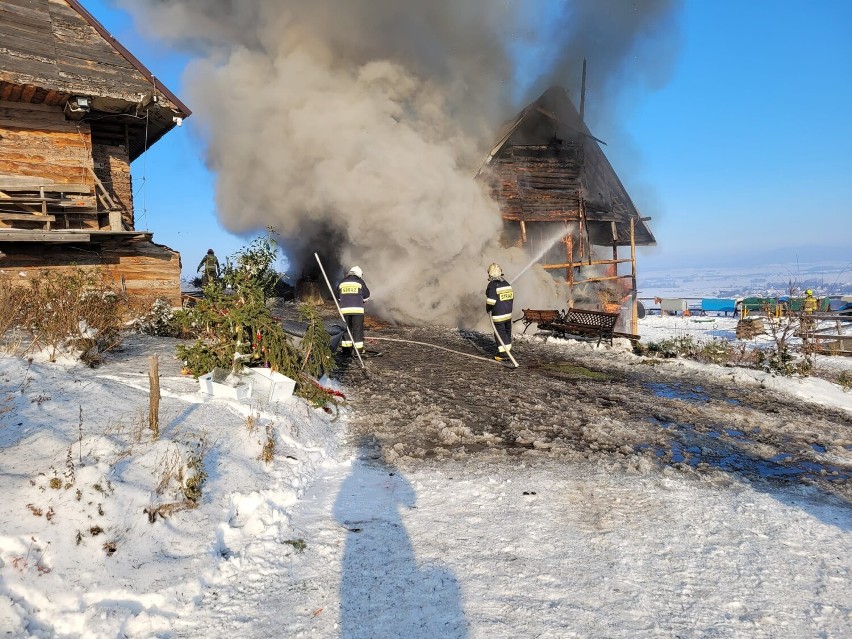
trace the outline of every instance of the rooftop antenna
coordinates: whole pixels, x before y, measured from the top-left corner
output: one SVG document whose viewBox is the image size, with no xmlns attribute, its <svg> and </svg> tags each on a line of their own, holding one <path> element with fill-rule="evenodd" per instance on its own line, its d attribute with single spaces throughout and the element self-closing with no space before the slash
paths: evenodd
<svg viewBox="0 0 852 639">
<path fill-rule="evenodd" d="M 585 58 L 583 59 L 582 74 L 581 88 L 580 101 L 580 107 L 579 111 L 581 122 L 584 122 L 585 100 L 586 88 L 586 84 L 587 62 Z"/>
</svg>

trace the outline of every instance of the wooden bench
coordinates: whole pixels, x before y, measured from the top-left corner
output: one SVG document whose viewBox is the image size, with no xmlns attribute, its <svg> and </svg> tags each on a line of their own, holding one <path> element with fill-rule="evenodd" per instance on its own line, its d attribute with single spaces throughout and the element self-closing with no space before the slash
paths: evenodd
<svg viewBox="0 0 852 639">
<path fill-rule="evenodd" d="M 547 310 L 523 309 L 523 317 L 518 321 L 522 321 L 524 325 L 524 334 L 531 324 L 537 324 L 540 329 L 544 330 L 548 330 L 547 325 L 560 317 L 559 311 L 555 310 Z"/>
<path fill-rule="evenodd" d="M 611 313 L 582 309 L 569 308 L 567 312 L 557 313 L 557 317 L 549 321 L 538 324 L 540 329 L 550 330 L 563 336 L 569 334 L 598 336 L 598 346 L 605 337 L 612 346 L 614 329 L 619 317 L 619 313 Z"/>
</svg>

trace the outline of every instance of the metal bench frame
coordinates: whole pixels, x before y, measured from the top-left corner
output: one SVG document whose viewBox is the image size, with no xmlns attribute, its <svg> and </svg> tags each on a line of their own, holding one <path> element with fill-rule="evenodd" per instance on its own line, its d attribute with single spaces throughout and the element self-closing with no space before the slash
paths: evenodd
<svg viewBox="0 0 852 639">
<path fill-rule="evenodd" d="M 524 325 L 524 334 L 531 324 L 536 324 L 545 331 L 544 326 L 560 318 L 561 314 L 558 310 L 547 310 L 523 309 L 523 317 L 516 321 L 521 321 Z"/>
<path fill-rule="evenodd" d="M 605 337 L 612 346 L 614 329 L 619 317 L 619 313 L 611 313 L 582 309 L 569 308 L 567 312 L 561 313 L 557 311 L 538 310 L 524 309 L 524 316 L 522 320 L 527 327 L 535 322 L 541 330 L 549 330 L 563 336 L 569 334 L 598 336 L 598 346 Z"/>
</svg>

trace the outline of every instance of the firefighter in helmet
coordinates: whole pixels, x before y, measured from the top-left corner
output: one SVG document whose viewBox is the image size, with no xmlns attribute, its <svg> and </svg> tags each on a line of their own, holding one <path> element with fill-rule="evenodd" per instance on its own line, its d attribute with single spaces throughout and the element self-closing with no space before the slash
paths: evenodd
<svg viewBox="0 0 852 639">
<path fill-rule="evenodd" d="M 362 278 L 363 274 L 362 269 L 357 266 L 353 266 L 348 273 L 338 285 L 338 303 L 342 314 L 346 320 L 349 331 L 344 337 L 341 343 L 344 354 L 350 354 L 353 347 L 361 354 L 364 348 L 364 303 L 370 298 L 370 291 Z"/>
<path fill-rule="evenodd" d="M 495 358 L 499 361 L 505 359 L 511 349 L 512 333 L 513 290 L 510 284 L 504 278 L 502 269 L 498 264 L 493 263 L 487 268 L 488 282 L 486 293 L 486 312 L 490 314 L 495 330 L 495 340 L 498 352 Z"/>
<path fill-rule="evenodd" d="M 211 281 L 215 281 L 219 276 L 220 270 L 220 266 L 218 261 L 212 248 L 209 249 L 197 268 L 197 272 L 202 272 L 202 287 L 207 286 Z"/>
<path fill-rule="evenodd" d="M 818 305 L 818 300 L 814 297 L 812 289 L 805 290 L 805 296 L 802 307 L 803 312 L 810 314 L 816 312 Z"/>
</svg>

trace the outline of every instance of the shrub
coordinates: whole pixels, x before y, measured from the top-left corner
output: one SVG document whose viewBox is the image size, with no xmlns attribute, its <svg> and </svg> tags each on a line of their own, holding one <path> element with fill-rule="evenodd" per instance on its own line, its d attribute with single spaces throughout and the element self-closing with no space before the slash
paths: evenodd
<svg viewBox="0 0 852 639">
<path fill-rule="evenodd" d="M 232 257 L 227 258 L 222 275 L 222 280 L 224 284 L 238 290 L 248 282 L 260 290 L 265 299 L 272 296 L 281 277 L 274 267 L 278 252 L 278 246 L 270 235 L 251 241 L 249 246 L 240 250 Z"/>
<path fill-rule="evenodd" d="M 229 260 L 221 282 L 212 282 L 205 288 L 204 297 L 194 306 L 175 313 L 176 321 L 182 328 L 198 338 L 194 345 L 178 345 L 177 356 L 184 361 L 185 369 L 196 377 L 218 368 L 230 369 L 233 374 L 239 373 L 243 363 L 267 367 L 297 381 L 296 393 L 322 407 L 333 400 L 332 396 L 318 388 L 312 379 L 333 368 L 330 338 L 321 320 L 314 310 L 306 306 L 300 307 L 300 317 L 309 324 L 301 343 L 302 350 L 298 349 L 278 321 L 273 318 L 266 302 L 278 279 L 278 274 L 272 277 L 271 265 L 274 261 L 274 244 L 267 240 L 256 242 L 239 253 L 236 260 Z"/>
<path fill-rule="evenodd" d="M 667 358 L 672 358 L 680 356 L 687 357 L 694 357 L 700 352 L 701 348 L 699 344 L 690 336 L 681 336 L 656 342 L 652 342 L 648 344 L 647 351 L 649 356 L 657 356 Z"/>
<path fill-rule="evenodd" d="M 30 281 L 30 289 L 26 294 L 26 300 L 19 317 L 19 326 L 29 333 L 32 338 L 31 349 L 49 349 L 49 356 L 52 362 L 60 350 L 67 348 L 78 351 L 82 360 L 94 365 L 102 359 L 100 354 L 120 344 L 122 304 L 116 289 L 99 269 L 74 269 L 70 272 L 45 271 Z"/>
<path fill-rule="evenodd" d="M 177 498 L 181 493 L 188 502 L 188 507 L 194 507 L 202 496 L 202 488 L 207 478 L 205 459 L 210 447 L 206 437 L 202 436 L 193 444 L 189 442 L 185 445 L 193 448 L 188 452 L 182 452 L 182 446 L 170 446 L 158 463 L 159 478 L 155 491 L 157 495 L 168 495 Z"/>
<path fill-rule="evenodd" d="M 171 305 L 168 301 L 161 299 L 156 299 L 146 313 L 133 321 L 133 328 L 140 333 L 148 335 L 171 337 L 179 336 L 181 333 L 181 327 L 176 318 L 176 314 Z"/>
<path fill-rule="evenodd" d="M 304 350 L 302 368 L 305 372 L 318 378 L 324 374 L 332 371 L 334 366 L 330 337 L 321 318 L 312 304 L 302 304 L 299 308 L 299 318 L 308 325 L 304 335 L 302 343 L 307 345 Z"/>
<path fill-rule="evenodd" d="M 774 348 L 758 349 L 755 352 L 757 367 L 765 371 L 780 374 L 786 376 L 791 376 L 795 371 L 795 358 L 790 352 L 787 344 L 776 344 Z"/>
<path fill-rule="evenodd" d="M 5 335 L 8 331 L 21 325 L 27 305 L 27 290 L 24 286 L 14 285 L 4 282 L 0 289 L 0 336 Z"/>
<path fill-rule="evenodd" d="M 735 355 L 735 350 L 733 346 L 730 342 L 723 340 L 714 340 L 701 346 L 698 352 L 697 357 L 699 361 L 721 365 L 730 364 Z"/>
<path fill-rule="evenodd" d="M 205 458 L 209 447 L 206 440 L 203 436 L 196 444 L 195 448 L 188 458 L 186 463 L 187 471 L 183 486 L 183 490 L 185 497 L 193 503 L 197 503 L 202 495 L 202 488 L 208 476 L 205 467 Z"/>
</svg>

